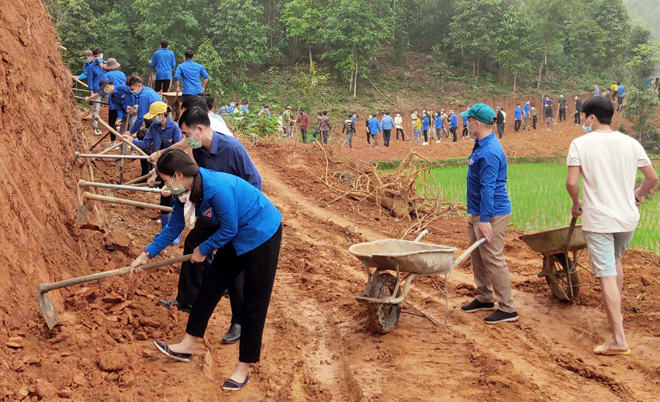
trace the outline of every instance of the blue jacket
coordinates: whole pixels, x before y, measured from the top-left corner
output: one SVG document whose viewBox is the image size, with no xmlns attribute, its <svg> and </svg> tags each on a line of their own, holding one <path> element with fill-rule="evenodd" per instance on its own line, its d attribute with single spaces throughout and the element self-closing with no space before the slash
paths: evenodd
<svg viewBox="0 0 660 402">
<path fill-rule="evenodd" d="M 182 80 L 182 95 L 194 95 L 202 92 L 202 88 L 200 79 L 207 79 L 210 77 L 202 65 L 191 60 L 187 60 L 176 68 L 176 71 L 174 77 L 174 81 Z"/>
<path fill-rule="evenodd" d="M 95 93 L 98 93 L 99 89 L 99 81 L 106 75 L 104 68 L 96 61 L 95 61 L 89 65 L 87 70 L 88 74 L 88 83 L 89 89 Z"/>
<path fill-rule="evenodd" d="M 281 224 L 282 216 L 275 206 L 257 189 L 241 178 L 230 174 L 199 168 L 199 176 L 203 182 L 203 197 L 195 206 L 195 213 L 220 228 L 199 246 L 199 251 L 204 255 L 208 255 L 214 250 L 222 248 L 225 244 L 232 242 L 238 256 L 255 249 L 271 238 L 277 231 Z M 178 197 L 174 197 L 175 201 L 172 214 L 167 225 L 154 239 L 146 250 L 152 257 L 156 256 L 176 238 L 185 228 L 183 213 L 183 204 L 179 201 Z"/>
<path fill-rule="evenodd" d="M 527 102 L 523 107 L 524 113 L 525 116 L 529 116 L 530 114 L 530 106 Z"/>
<path fill-rule="evenodd" d="M 88 78 L 88 67 L 90 63 L 89 60 L 85 60 L 83 66 L 83 72 L 78 77 L 78 79 L 82 81 L 83 80 L 87 78 Z M 89 84 L 89 81 L 88 82 Z"/>
<path fill-rule="evenodd" d="M 152 88 L 145 86 L 144 85 L 142 90 L 137 96 L 136 102 L 138 106 L 137 118 L 135 122 L 130 131 L 131 134 L 137 132 L 141 127 L 144 121 L 144 115 L 148 113 L 150 105 L 155 102 L 163 100 L 160 97 Z"/>
<path fill-rule="evenodd" d="M 626 91 L 623 85 L 618 85 L 618 97 L 623 97 L 623 96 L 626 92 Z"/>
<path fill-rule="evenodd" d="M 453 113 L 452 114 L 450 117 L 450 127 L 454 128 L 458 127 L 458 122 L 457 115 Z"/>
<path fill-rule="evenodd" d="M 429 128 L 429 120 L 428 116 L 424 116 L 422 122 L 422 130 L 428 130 Z"/>
<path fill-rule="evenodd" d="M 111 80 L 115 88 L 122 86 L 125 86 L 126 80 L 126 75 L 122 72 L 118 70 L 113 71 L 105 73 L 105 78 Z M 114 111 L 116 108 L 112 100 L 112 97 L 109 97 L 108 101 L 109 109 Z"/>
<path fill-rule="evenodd" d="M 391 116 L 387 115 L 385 115 L 381 120 L 381 126 L 383 130 L 391 130 L 394 126 L 394 121 Z"/>
<path fill-rule="evenodd" d="M 463 126 L 467 126 L 469 123 L 468 117 L 463 117 Z"/>
<path fill-rule="evenodd" d="M 175 56 L 173 52 L 166 48 L 162 48 L 154 52 L 153 56 L 150 62 L 150 66 L 156 68 L 156 80 L 171 80 L 172 76 L 172 69 L 176 68 L 176 63 Z"/>
<path fill-rule="evenodd" d="M 441 116 L 437 116 L 435 119 L 434 124 L 435 128 L 437 129 L 441 129 L 443 121 Z"/>
<path fill-rule="evenodd" d="M 514 120 L 518 121 L 521 120 L 522 120 L 523 115 L 523 111 L 521 108 L 517 108 L 515 109 L 514 110 Z"/>
<path fill-rule="evenodd" d="M 262 180 L 256 168 L 242 143 L 234 137 L 224 135 L 214 131 L 210 148 L 210 152 L 204 147 L 193 150 L 193 156 L 198 166 L 215 171 L 228 173 L 239 177 L 248 182 L 258 189 L 262 190 Z"/>
<path fill-rule="evenodd" d="M 133 139 L 133 143 L 142 149 L 146 151 L 153 145 L 152 152 L 156 152 L 162 149 L 168 148 L 172 145 L 182 140 L 183 136 L 179 127 L 179 126 L 168 117 L 167 120 L 165 129 L 162 129 L 161 124 L 152 124 L 149 128 L 143 140 Z"/>
<path fill-rule="evenodd" d="M 117 111 L 117 118 L 121 120 L 127 113 L 126 107 L 135 105 L 135 98 L 132 93 L 129 87 L 124 85 L 119 86 L 114 86 L 114 93 L 110 96 L 109 100 L 115 107 Z"/>
<path fill-rule="evenodd" d="M 491 217 L 505 215 L 511 213 L 511 205 L 506 187 L 507 181 L 507 160 L 501 145 L 492 132 L 491 134 L 481 140 L 476 140 L 473 150 L 468 162 L 467 191 L 467 202 L 468 214 L 480 215 L 480 222 L 489 222 Z"/>
<path fill-rule="evenodd" d="M 368 128 L 371 135 L 376 135 L 380 132 L 382 132 L 382 128 L 380 124 L 376 118 L 373 118 L 369 121 Z"/>
</svg>

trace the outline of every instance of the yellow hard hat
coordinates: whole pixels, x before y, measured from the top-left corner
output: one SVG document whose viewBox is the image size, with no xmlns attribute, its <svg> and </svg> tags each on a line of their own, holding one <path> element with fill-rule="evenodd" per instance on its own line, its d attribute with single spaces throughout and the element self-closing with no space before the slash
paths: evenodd
<svg viewBox="0 0 660 402">
<path fill-rule="evenodd" d="M 143 116 L 145 120 L 146 119 L 149 120 L 153 119 L 156 115 L 162 114 L 167 112 L 167 105 L 163 102 L 158 101 L 153 103 L 152 103 L 149 108 L 149 112 Z"/>
</svg>

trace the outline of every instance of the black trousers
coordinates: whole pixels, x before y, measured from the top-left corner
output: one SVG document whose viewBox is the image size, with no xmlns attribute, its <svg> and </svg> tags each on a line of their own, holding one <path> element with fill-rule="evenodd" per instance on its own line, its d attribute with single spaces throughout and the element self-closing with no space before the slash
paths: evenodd
<svg viewBox="0 0 660 402">
<path fill-rule="evenodd" d="M 181 306 L 192 306 L 198 297 L 200 290 L 202 286 L 205 273 L 212 265 L 210 257 L 204 263 L 192 263 L 188 261 L 182 264 L 179 279 L 177 300 Z M 184 254 L 189 254 L 218 230 L 218 227 L 203 219 L 198 219 L 195 225 L 195 228 L 190 231 L 184 242 Z M 241 272 L 229 285 L 229 295 L 232 313 L 231 323 L 242 324 L 243 308 L 243 275 Z M 222 255 L 221 250 L 218 250 L 213 260 Z"/>
<path fill-rule="evenodd" d="M 182 95 L 182 102 L 185 101 L 192 96 L 194 95 Z"/>
<path fill-rule="evenodd" d="M 371 143 L 371 134 L 367 128 L 366 134 L 367 138 L 368 145 L 369 144 Z"/>
<path fill-rule="evenodd" d="M 574 115 L 574 123 L 577 124 L 581 124 L 581 119 L 579 111 L 578 113 L 577 111 Z"/>
<path fill-rule="evenodd" d="M 115 128 L 116 127 L 117 115 L 117 110 L 115 109 L 113 110 L 109 110 L 108 115 L 108 123 L 111 127 Z M 110 137 L 113 142 L 116 140 L 116 136 L 114 133 L 110 132 Z"/>
<path fill-rule="evenodd" d="M 515 120 L 514 127 L 514 131 L 518 133 L 521 127 L 522 121 L 520 120 Z"/>
<path fill-rule="evenodd" d="M 423 130 L 423 132 L 424 142 L 428 142 L 428 128 L 427 130 Z"/>
<path fill-rule="evenodd" d="M 453 142 L 457 142 L 457 127 L 450 127 L 450 132 L 452 133 L 453 137 Z"/>
<path fill-rule="evenodd" d="M 383 129 L 383 142 L 386 147 L 390 147 L 389 146 L 391 135 L 391 129 Z"/>
<path fill-rule="evenodd" d="M 533 116 L 532 119 L 532 123 L 533 129 L 537 130 L 536 129 L 537 127 L 537 123 L 538 117 L 537 116 Z"/>
<path fill-rule="evenodd" d="M 500 139 L 503 137 L 504 131 L 504 124 L 497 124 L 498 135 Z"/>
<path fill-rule="evenodd" d="M 327 144 L 328 142 L 328 130 L 322 130 L 321 132 L 321 136 L 323 144 Z"/>
<path fill-rule="evenodd" d="M 405 141 L 405 137 L 404 132 L 402 128 L 396 128 L 396 138 L 398 141 L 399 137 L 399 132 L 401 135 L 401 139 Z"/>
<path fill-rule="evenodd" d="M 559 118 L 558 118 L 560 122 L 562 121 L 566 121 L 566 109 L 559 109 Z"/>
<path fill-rule="evenodd" d="M 462 132 L 462 136 L 465 137 L 469 137 L 469 132 L 467 126 L 463 126 Z"/>
<path fill-rule="evenodd" d="M 307 129 L 302 127 L 300 128 L 302 140 L 303 143 L 306 143 L 307 135 Z"/>
<path fill-rule="evenodd" d="M 171 80 L 167 79 L 169 80 L 156 80 L 154 89 L 157 93 L 158 92 L 162 90 L 164 92 L 168 92 L 170 87 Z"/>
<path fill-rule="evenodd" d="M 205 273 L 201 289 L 197 299 L 193 305 L 187 327 L 186 332 L 192 336 L 203 337 L 212 313 L 227 287 L 240 273 L 244 272 L 245 279 L 244 284 L 244 313 L 239 351 L 239 362 L 254 363 L 260 361 L 260 353 L 263 331 L 270 300 L 278 262 L 282 232 L 281 224 L 276 233 L 267 241 L 255 249 L 239 256 L 230 242 L 217 252 L 212 265 Z"/>
</svg>

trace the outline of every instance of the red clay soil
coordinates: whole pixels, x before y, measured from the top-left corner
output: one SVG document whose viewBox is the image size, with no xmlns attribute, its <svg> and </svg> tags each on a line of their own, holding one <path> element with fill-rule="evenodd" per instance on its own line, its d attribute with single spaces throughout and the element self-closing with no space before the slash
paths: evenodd
<svg viewBox="0 0 660 402">
<path fill-rule="evenodd" d="M 347 199 L 321 181 L 326 175 L 335 188 L 346 189 L 333 173 L 348 170 L 354 154 L 333 144 L 325 149 L 289 141 L 266 140 L 247 147 L 264 179 L 264 192 L 284 214 L 284 234 L 279 268 L 265 330 L 262 361 L 254 366 L 249 386 L 237 393 L 225 393 L 220 387 L 237 360 L 238 346 L 220 344 L 230 320 L 229 304 L 223 299 L 216 310 L 204 340 L 197 343 L 192 363 L 171 362 L 153 348 L 153 340 L 176 341 L 183 335 L 188 315 L 156 305 L 157 299 L 175 296 L 178 266 L 131 278 L 115 278 L 50 292 L 62 322 L 50 332 L 43 321 L 36 298 L 38 283 L 122 267 L 129 263 L 160 229 L 157 212 L 94 202 L 85 227 L 76 224 L 76 181 L 81 178 L 117 182 L 118 166 L 110 160 L 72 162 L 74 150 L 83 151 L 95 138 L 73 105 L 66 69 L 62 66 L 42 4 L 18 8 L 17 3 L 6 3 L 0 13 L 0 51 L 2 55 L 0 160 L 5 172 L 2 179 L 2 272 L 0 308 L 0 399 L 7 401 L 374 401 L 584 401 L 656 401 L 660 378 L 659 330 L 660 258 L 650 252 L 628 251 L 623 261 L 627 276 L 623 298 L 624 321 L 633 353 L 630 357 L 597 357 L 590 350 L 610 335 L 597 286 L 583 287 L 577 301 L 566 305 L 554 299 L 538 274 L 542 259 L 518 239 L 519 231 L 506 232 L 506 253 L 521 321 L 495 326 L 484 325 L 483 314 L 462 314 L 457 307 L 470 300 L 475 290 L 468 262 L 455 269 L 449 284 L 449 326 L 437 326 L 422 317 L 403 313 L 392 333 L 378 336 L 368 329 L 366 307 L 354 301 L 367 279 L 360 262 L 346 251 L 352 243 L 403 236 L 414 222 L 396 219 L 373 204 Z M 466 249 L 465 217 L 448 210 L 426 228 L 431 232 L 423 241 Z M 407 300 L 438 323 L 443 321 L 444 300 L 429 278 L 415 280 Z M 520 155 L 535 155 L 552 146 L 561 153 L 577 130 L 567 127 L 566 139 L 549 137 L 536 149 L 524 133 L 519 141 L 510 132 L 504 142 L 508 151 L 521 142 Z M 465 141 L 431 148 L 454 147 L 447 157 L 466 157 L 471 145 Z M 156 203 L 157 195 L 115 192 L 116 196 Z M 139 176 L 138 162 L 126 163 L 126 177 Z M 41 53 L 49 62 L 38 66 L 27 62 Z M 166 256 L 181 255 L 181 245 L 166 249 Z M 593 282 L 585 272 L 581 278 L 584 283 Z M 404 313 L 415 311 L 405 304 Z"/>
</svg>

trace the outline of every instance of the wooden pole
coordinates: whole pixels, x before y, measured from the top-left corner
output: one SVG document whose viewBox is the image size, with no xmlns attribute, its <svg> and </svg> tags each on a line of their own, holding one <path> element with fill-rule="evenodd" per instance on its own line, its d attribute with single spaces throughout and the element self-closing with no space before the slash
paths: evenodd
<svg viewBox="0 0 660 402">
<path fill-rule="evenodd" d="M 150 177 L 151 173 L 148 173 L 144 175 L 137 178 L 124 183 L 124 185 L 131 185 L 137 183 Z"/>
<path fill-rule="evenodd" d="M 86 192 L 82 194 L 82 198 L 94 200 L 115 203 L 129 205 L 138 207 L 142 208 L 158 210 L 163 213 L 167 213 L 172 212 L 173 208 L 165 206 L 160 205 L 141 202 L 114 197 L 104 196 Z"/>
<path fill-rule="evenodd" d="M 148 188 L 135 186 L 125 185 L 120 185 L 107 183 L 89 182 L 83 180 L 79 180 L 79 185 L 81 186 L 94 187 L 114 189 L 119 190 L 134 191 L 152 193 L 161 193 L 161 190 L 156 188 Z"/>
<path fill-rule="evenodd" d="M 112 159 L 143 159 L 147 160 L 148 156 L 140 155 L 119 155 L 97 154 L 82 154 L 75 151 L 75 159 L 80 158 L 89 158 Z"/>
<path fill-rule="evenodd" d="M 86 102 L 98 103 L 101 104 L 106 105 L 109 103 L 95 100 L 90 100 Z M 85 97 L 77 96 L 74 95 L 75 100 L 76 99 L 85 101 L 86 98 Z"/>
<path fill-rule="evenodd" d="M 148 156 L 144 151 L 137 146 L 131 142 L 126 140 L 113 128 L 109 125 L 102 119 L 98 116 L 94 118 L 102 125 L 111 132 L 117 136 L 123 142 L 134 149 L 140 154 L 144 156 Z"/>
<path fill-rule="evenodd" d="M 125 159 L 121 159 L 120 162 L 119 172 L 120 174 L 119 181 L 120 185 L 123 181 L 124 161 L 124 160 Z M 126 118 L 122 123 L 122 132 L 126 132 L 128 124 L 128 118 Z M 126 147 L 125 143 L 121 142 L 121 150 L 120 154 L 123 155 L 127 154 L 126 153 Z"/>
<path fill-rule="evenodd" d="M 88 85 L 79 80 L 77 77 L 73 76 L 74 81 L 75 81 L 80 84 L 84 86 L 85 88 L 89 88 Z"/>
</svg>

